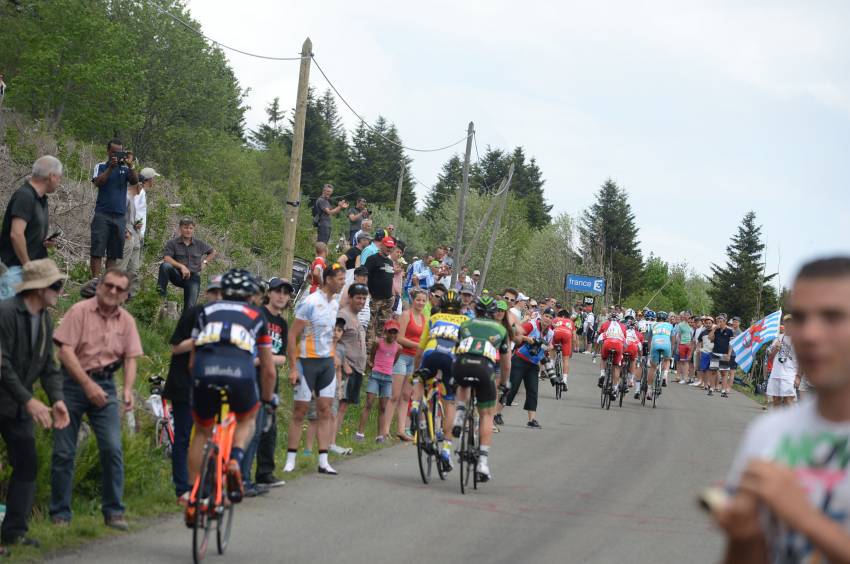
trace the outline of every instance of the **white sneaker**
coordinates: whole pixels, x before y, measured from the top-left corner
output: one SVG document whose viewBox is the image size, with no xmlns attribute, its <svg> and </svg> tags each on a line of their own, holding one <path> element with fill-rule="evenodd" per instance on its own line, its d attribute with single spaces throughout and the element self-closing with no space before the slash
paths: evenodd
<svg viewBox="0 0 850 564">
<path fill-rule="evenodd" d="M 456 438 L 460 437 L 465 416 L 466 416 L 465 410 L 458 409 L 455 415 L 452 430 L 452 435 Z"/>
<path fill-rule="evenodd" d="M 283 467 L 283 472 L 286 473 L 293 472 L 295 468 L 295 463 L 290 464 L 288 463 Z"/>
<path fill-rule="evenodd" d="M 690 384 L 689 385 L 689 386 L 694 387 L 700 387 L 703 385 L 699 382 L 696 382 L 696 381 Z"/>
<path fill-rule="evenodd" d="M 478 480 L 482 482 L 488 482 L 492 477 L 488 462 L 488 456 L 480 456 L 477 466 Z"/>
<path fill-rule="evenodd" d="M 329 446 L 330 453 L 331 452 L 338 455 L 349 455 L 353 453 L 353 449 L 349 448 L 341 447 L 335 444 Z"/>
</svg>

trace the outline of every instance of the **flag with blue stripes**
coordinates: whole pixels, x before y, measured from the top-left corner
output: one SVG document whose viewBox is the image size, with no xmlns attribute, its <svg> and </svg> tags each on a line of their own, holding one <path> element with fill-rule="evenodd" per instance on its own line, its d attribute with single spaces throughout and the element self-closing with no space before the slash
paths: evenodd
<svg viewBox="0 0 850 564">
<path fill-rule="evenodd" d="M 762 345 L 769 343 L 776 339 L 779 333 L 779 328 L 783 311 L 779 310 L 769 315 L 755 323 L 736 337 L 731 342 L 731 346 L 735 354 L 735 359 L 739 368 L 748 373 L 757 354 Z"/>
</svg>

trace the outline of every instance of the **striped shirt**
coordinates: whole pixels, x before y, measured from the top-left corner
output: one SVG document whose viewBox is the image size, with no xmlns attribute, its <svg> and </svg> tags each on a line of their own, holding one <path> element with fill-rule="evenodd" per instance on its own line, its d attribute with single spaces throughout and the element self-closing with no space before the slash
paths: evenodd
<svg viewBox="0 0 850 564">
<path fill-rule="evenodd" d="M 305 298 L 296 306 L 295 318 L 306 323 L 298 348 L 298 358 L 333 358 L 333 335 L 339 306 L 337 300 L 332 298 L 328 299 L 324 291 L 318 290 Z"/>
</svg>

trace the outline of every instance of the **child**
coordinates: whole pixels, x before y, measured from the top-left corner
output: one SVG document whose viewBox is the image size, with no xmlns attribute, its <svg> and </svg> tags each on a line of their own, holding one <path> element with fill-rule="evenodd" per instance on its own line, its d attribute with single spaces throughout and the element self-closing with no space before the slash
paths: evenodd
<svg viewBox="0 0 850 564">
<path fill-rule="evenodd" d="M 333 342 L 335 349 L 335 369 L 337 381 L 337 397 L 334 402 L 332 408 L 334 418 L 336 418 L 338 407 L 338 398 L 341 390 L 342 370 L 345 347 L 340 341 L 343 334 L 345 326 L 345 320 L 342 318 L 337 318 L 334 330 Z M 311 400 L 307 416 L 308 422 L 308 427 L 305 442 L 305 448 L 303 452 L 304 456 L 312 456 L 312 447 L 318 431 L 318 418 L 316 400 L 315 395 Z M 344 449 L 335 445 L 335 432 L 332 430 L 333 435 L 330 441 L 330 447 L 331 451 L 340 454 L 351 454 L 351 449 Z"/>
<path fill-rule="evenodd" d="M 323 276 L 323 272 L 327 267 L 327 255 L 328 251 L 326 243 L 321 242 L 315 242 L 315 251 L 316 257 L 312 263 L 310 268 L 311 280 L 311 285 L 309 291 L 310 294 L 314 293 L 322 284 Z"/>
<path fill-rule="evenodd" d="M 377 443 L 383 443 L 388 435 L 392 416 L 387 407 L 392 395 L 392 378 L 393 368 L 401 353 L 402 347 L 397 341 L 400 326 L 397 321 L 391 319 L 384 324 L 384 338 L 378 341 L 373 345 L 370 355 L 370 360 L 373 367 L 367 387 L 367 397 L 365 407 L 361 412 L 358 437 L 363 437 L 365 428 L 373 402 L 376 396 L 380 399 Z"/>
</svg>

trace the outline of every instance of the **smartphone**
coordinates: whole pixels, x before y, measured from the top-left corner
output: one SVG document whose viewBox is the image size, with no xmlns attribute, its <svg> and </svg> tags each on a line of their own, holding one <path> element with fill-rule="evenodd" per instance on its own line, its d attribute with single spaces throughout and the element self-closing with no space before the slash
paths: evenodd
<svg viewBox="0 0 850 564">
<path fill-rule="evenodd" d="M 50 235 L 46 240 L 53 240 L 62 235 L 62 231 L 61 230 L 57 230 L 57 231 Z"/>
<path fill-rule="evenodd" d="M 729 501 L 730 497 L 728 493 L 724 489 L 717 487 L 710 487 L 703 490 L 698 496 L 698 503 L 703 510 L 710 512 L 723 506 Z"/>
</svg>

